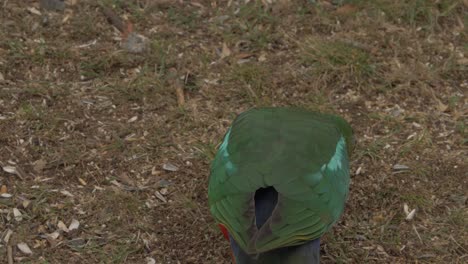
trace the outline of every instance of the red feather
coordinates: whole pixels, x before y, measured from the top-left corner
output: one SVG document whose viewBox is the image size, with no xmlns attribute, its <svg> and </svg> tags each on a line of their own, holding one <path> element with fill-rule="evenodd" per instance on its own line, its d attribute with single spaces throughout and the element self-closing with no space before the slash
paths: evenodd
<svg viewBox="0 0 468 264">
<path fill-rule="evenodd" d="M 229 235 L 228 231 L 224 225 L 220 224 L 218 224 L 218 225 L 220 229 L 223 234 L 224 238 L 229 242 L 230 241 L 229 239 Z"/>
</svg>

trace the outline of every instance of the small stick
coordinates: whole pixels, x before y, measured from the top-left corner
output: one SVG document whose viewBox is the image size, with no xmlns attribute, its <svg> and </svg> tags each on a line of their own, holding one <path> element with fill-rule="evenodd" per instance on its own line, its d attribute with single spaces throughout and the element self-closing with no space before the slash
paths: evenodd
<svg viewBox="0 0 468 264">
<path fill-rule="evenodd" d="M 13 261 L 13 257 L 12 246 L 8 245 L 7 248 L 7 252 L 8 264 L 12 264 L 14 263 Z"/>
<path fill-rule="evenodd" d="M 122 19 L 111 9 L 105 6 L 102 6 L 102 11 L 103 13 L 106 17 L 110 24 L 111 24 L 117 28 L 121 33 L 125 33 L 126 29 L 126 27 Z"/>
<path fill-rule="evenodd" d="M 177 98 L 178 106 L 181 107 L 184 105 L 185 105 L 185 100 L 183 86 L 180 81 L 177 77 L 177 71 L 175 68 L 171 68 L 169 71 L 173 87 L 175 88 Z"/>
<path fill-rule="evenodd" d="M 422 245 L 423 244 L 424 244 L 421 237 L 414 224 L 412 225 L 413 229 L 417 235 Z"/>
</svg>

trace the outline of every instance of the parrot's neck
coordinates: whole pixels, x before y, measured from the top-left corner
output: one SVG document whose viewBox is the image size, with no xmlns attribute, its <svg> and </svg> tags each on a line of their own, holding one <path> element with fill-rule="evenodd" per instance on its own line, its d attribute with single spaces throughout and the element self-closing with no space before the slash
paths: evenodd
<svg viewBox="0 0 468 264">
<path fill-rule="evenodd" d="M 231 247 L 233 251 L 233 254 L 237 264 L 319 264 L 320 256 L 320 238 L 298 246 L 282 248 L 259 254 L 255 255 L 249 255 L 244 252 L 234 240 L 230 236 Z"/>
</svg>

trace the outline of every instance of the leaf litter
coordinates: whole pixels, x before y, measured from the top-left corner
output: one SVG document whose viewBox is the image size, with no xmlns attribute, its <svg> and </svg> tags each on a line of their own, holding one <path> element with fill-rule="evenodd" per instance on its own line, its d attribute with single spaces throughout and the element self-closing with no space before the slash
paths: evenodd
<svg viewBox="0 0 468 264">
<path fill-rule="evenodd" d="M 41 261 L 67 263 L 97 263 L 112 260 L 118 263 L 221 263 L 230 263 L 228 246 L 215 228 L 206 205 L 206 182 L 212 156 L 233 116 L 251 107 L 261 105 L 300 105 L 322 111 L 339 112 L 352 122 L 359 140 L 352 163 L 355 179 L 345 215 L 324 239 L 323 263 L 358 262 L 400 263 L 427 261 L 433 263 L 462 261 L 467 246 L 458 230 L 463 227 L 464 192 L 463 131 L 462 121 L 466 100 L 461 91 L 466 85 L 462 74 L 466 59 L 458 55 L 465 42 L 459 22 L 467 7 L 461 4 L 451 7 L 452 13 L 434 20 L 426 16 L 444 7 L 430 0 L 411 22 L 398 10 L 407 10 L 404 2 L 394 2 L 381 12 L 368 12 L 371 4 L 338 4 L 327 1 L 306 1 L 275 6 L 279 1 L 268 1 L 268 7 L 257 1 L 229 1 L 228 6 L 218 2 L 183 5 L 177 1 L 119 1 L 109 7 L 117 19 L 103 15 L 103 3 L 70 0 L 63 12 L 41 9 L 38 2 L 5 1 L 3 6 L 10 16 L 0 18 L 9 30 L 1 33 L 0 58 L 1 82 L 16 89 L 0 88 L 1 161 L 0 181 L 0 217 L 7 223 L 1 231 L 14 248 L 19 240 L 32 248 L 34 255 L 5 248 L 14 261 Z M 342 73 L 338 76 L 331 71 L 317 74 L 317 60 L 308 65 L 298 44 L 311 37 L 330 40 L 329 45 L 351 44 L 371 59 L 362 61 L 363 65 L 352 63 L 340 65 L 339 51 L 318 57 L 323 65 L 332 65 Z M 365 69 L 365 77 L 356 78 L 356 69 Z M 20 26 L 25 21 L 34 26 L 32 31 Z M 147 40 L 131 39 L 139 34 Z M 361 218 L 370 212 L 375 218 Z M 190 164 L 182 168 L 173 164 Z M 381 8 L 376 2 L 372 10 Z"/>
</svg>

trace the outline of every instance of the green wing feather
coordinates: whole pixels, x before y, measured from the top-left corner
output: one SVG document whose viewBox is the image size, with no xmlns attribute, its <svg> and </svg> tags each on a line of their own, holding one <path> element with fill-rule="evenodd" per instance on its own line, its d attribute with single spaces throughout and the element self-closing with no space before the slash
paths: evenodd
<svg viewBox="0 0 468 264">
<path fill-rule="evenodd" d="M 353 144 L 353 137 L 351 128 L 345 120 L 333 115 L 310 112 L 306 110 L 294 108 L 259 108 L 247 111 L 237 117 L 225 137 L 212 164 L 208 190 L 210 210 L 217 221 L 225 225 L 231 235 L 247 253 L 256 254 L 282 247 L 298 245 L 322 236 L 338 219 L 343 211 L 349 187 L 349 166 L 348 155 Z M 271 216 L 261 228 L 257 229 L 255 222 L 254 193 L 260 188 L 272 186 L 278 191 L 278 202 Z"/>
</svg>

